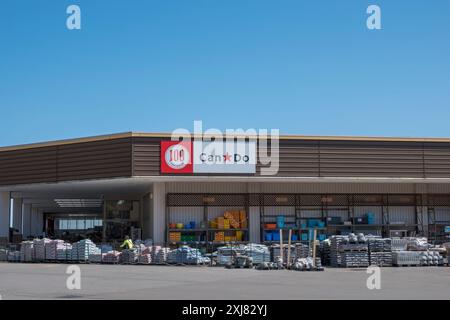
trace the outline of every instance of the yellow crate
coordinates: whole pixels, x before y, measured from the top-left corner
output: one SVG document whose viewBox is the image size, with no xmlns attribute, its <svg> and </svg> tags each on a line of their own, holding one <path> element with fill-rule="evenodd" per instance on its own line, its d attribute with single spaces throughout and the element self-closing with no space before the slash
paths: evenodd
<svg viewBox="0 0 450 320">
<path fill-rule="evenodd" d="M 181 240 L 181 232 L 169 232 L 169 241 L 174 242 L 180 242 Z"/>
</svg>

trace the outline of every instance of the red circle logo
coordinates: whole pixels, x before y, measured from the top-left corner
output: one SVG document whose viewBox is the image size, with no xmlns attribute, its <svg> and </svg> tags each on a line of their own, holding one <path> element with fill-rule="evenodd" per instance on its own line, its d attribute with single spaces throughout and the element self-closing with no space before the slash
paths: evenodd
<svg viewBox="0 0 450 320">
<path fill-rule="evenodd" d="M 187 165 L 189 164 L 190 160 L 190 154 L 188 148 L 180 144 L 174 144 L 176 145 L 169 146 L 165 152 L 165 161 L 168 166 L 173 169 L 178 170 L 182 169 Z"/>
</svg>

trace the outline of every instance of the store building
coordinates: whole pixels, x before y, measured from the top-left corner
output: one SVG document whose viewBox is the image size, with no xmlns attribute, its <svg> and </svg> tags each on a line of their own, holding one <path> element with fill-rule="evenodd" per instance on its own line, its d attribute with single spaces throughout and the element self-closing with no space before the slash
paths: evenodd
<svg viewBox="0 0 450 320">
<path fill-rule="evenodd" d="M 423 235 L 436 242 L 448 241 L 448 231 L 450 224 L 450 139 L 281 136 L 279 142 L 279 168 L 276 175 L 261 176 L 262 165 L 244 166 L 237 170 L 207 169 L 201 166 L 179 166 L 180 162 L 167 163 L 168 148 L 175 144 L 163 142 L 170 140 L 170 134 L 123 133 L 111 135 L 0 148 L 0 236 L 4 242 L 36 236 L 64 237 L 70 240 L 87 236 L 98 242 L 120 240 L 125 234 L 152 239 L 159 244 L 182 242 L 207 243 L 212 246 L 227 241 L 243 241 L 262 242 L 277 241 L 271 226 L 282 216 L 285 227 L 294 230 L 294 241 L 307 240 L 310 228 L 316 228 L 322 237 L 332 234 L 359 232 L 387 235 Z M 184 148 L 175 147 L 175 151 L 180 152 Z"/>
</svg>

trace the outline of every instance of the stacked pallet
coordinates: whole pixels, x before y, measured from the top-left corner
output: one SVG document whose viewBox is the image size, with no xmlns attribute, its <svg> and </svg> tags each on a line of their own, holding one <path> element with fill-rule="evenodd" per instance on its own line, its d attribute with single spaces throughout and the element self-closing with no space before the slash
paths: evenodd
<svg viewBox="0 0 450 320">
<path fill-rule="evenodd" d="M 51 240 L 46 238 L 42 239 L 35 239 L 33 240 L 35 255 L 34 259 L 36 260 L 34 261 L 44 261 L 46 258 L 46 254 L 45 247 L 49 242 L 50 244 Z"/>
<path fill-rule="evenodd" d="M 155 249 L 155 251 L 154 252 L 152 247 L 152 262 L 156 264 L 165 264 L 167 260 L 168 255 L 170 251 L 170 248 L 164 247 L 159 247 L 159 249 Z"/>
<path fill-rule="evenodd" d="M 89 262 L 94 263 L 99 263 L 103 262 L 103 260 L 105 253 L 97 253 L 93 254 L 89 254 Z"/>
<path fill-rule="evenodd" d="M 321 242 L 320 241 L 319 251 L 320 257 L 321 255 L 322 263 L 325 265 L 330 265 L 331 263 L 331 243 L 329 239 L 326 240 Z"/>
<path fill-rule="evenodd" d="M 66 248 L 65 247 L 65 242 L 62 240 L 52 240 L 45 244 L 45 259 L 48 260 L 57 260 L 57 250 Z"/>
<path fill-rule="evenodd" d="M 136 251 L 128 249 L 124 249 L 121 254 L 120 258 L 120 262 L 126 264 L 133 264 L 137 262 L 137 255 Z"/>
<path fill-rule="evenodd" d="M 349 267 L 368 267 L 369 265 L 369 258 L 368 251 L 343 251 L 341 255 L 341 259 L 342 267 L 348 268 Z"/>
<path fill-rule="evenodd" d="M 348 237 L 339 235 L 335 235 L 330 238 L 330 262 L 331 266 L 336 267 L 338 267 L 342 265 L 340 250 L 340 246 L 348 242 Z"/>
<path fill-rule="evenodd" d="M 258 244 L 250 243 L 244 246 L 244 255 L 252 259 L 252 263 L 256 265 L 265 262 L 269 262 L 270 260 L 270 252 L 268 247 L 264 245 Z"/>
<path fill-rule="evenodd" d="M 78 261 L 88 261 L 90 253 L 91 254 L 99 254 L 101 253 L 101 249 L 96 246 L 91 240 L 87 239 L 85 240 L 81 240 L 74 244 L 73 243 L 71 255 L 71 260 Z"/>
<path fill-rule="evenodd" d="M 439 252 L 433 251 L 424 251 L 426 252 L 421 252 L 420 259 L 421 265 L 424 266 L 434 266 L 443 265 L 444 261 L 443 256 L 440 255 Z"/>
<path fill-rule="evenodd" d="M 200 250 L 193 248 L 188 247 L 190 246 L 183 246 L 170 252 L 167 257 L 167 263 L 176 264 L 200 264 L 209 263 L 210 259 L 208 257 L 204 257 L 200 251 Z"/>
<path fill-rule="evenodd" d="M 369 246 L 369 259 L 370 265 L 383 266 L 392 266 L 392 242 L 390 238 L 370 238 L 368 242 Z"/>
<path fill-rule="evenodd" d="M 332 236 L 330 240 L 330 260 L 332 266 L 337 267 L 367 267 L 369 264 L 369 260 L 368 245 L 367 238 L 362 234 L 355 235 L 351 233 L 347 236 L 340 235 Z"/>
<path fill-rule="evenodd" d="M 8 257 L 8 250 L 1 248 L 0 249 L 0 261 L 5 261 L 9 260 L 7 259 Z"/>
<path fill-rule="evenodd" d="M 295 257 L 296 259 L 303 258 L 312 257 L 313 253 L 312 252 L 312 248 L 309 248 L 311 247 L 307 245 L 302 243 L 297 243 L 295 246 Z"/>
<path fill-rule="evenodd" d="M 138 263 L 141 264 L 151 264 L 152 262 L 152 255 L 148 253 L 143 253 L 138 256 Z"/>
<path fill-rule="evenodd" d="M 8 251 L 7 256 L 7 261 L 10 262 L 20 262 L 22 257 L 21 255 L 21 251 Z"/>
<path fill-rule="evenodd" d="M 394 265 L 399 266 L 416 266 L 421 264 L 421 252 L 417 251 L 393 251 L 392 256 L 392 261 Z"/>
<path fill-rule="evenodd" d="M 62 243 L 59 248 L 56 249 L 56 260 L 60 261 L 64 261 L 71 260 L 72 246 L 71 244 L 67 243 Z"/>
<path fill-rule="evenodd" d="M 30 262 L 34 261 L 35 256 L 34 249 L 34 245 L 33 241 L 22 241 L 21 245 L 20 254 L 20 261 L 23 262 Z"/>
<path fill-rule="evenodd" d="M 120 259 L 120 255 L 122 254 L 118 251 L 112 250 L 114 251 L 109 251 L 108 253 L 104 254 L 103 259 L 103 263 L 112 263 L 114 264 L 119 263 Z"/>
<path fill-rule="evenodd" d="M 288 257 L 289 249 L 290 249 L 290 254 L 291 260 L 294 260 L 296 255 L 296 248 L 293 244 L 289 247 L 288 245 L 283 245 L 283 257 L 282 255 L 283 262 L 287 262 L 288 261 Z M 275 244 L 271 246 L 270 247 L 271 261 L 275 262 L 276 261 L 281 257 L 281 251 L 280 246 L 279 244 Z"/>
</svg>

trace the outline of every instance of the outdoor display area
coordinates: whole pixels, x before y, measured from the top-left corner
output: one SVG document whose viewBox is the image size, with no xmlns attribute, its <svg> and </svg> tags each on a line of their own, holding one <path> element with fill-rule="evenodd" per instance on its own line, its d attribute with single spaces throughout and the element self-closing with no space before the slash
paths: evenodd
<svg viewBox="0 0 450 320">
<path fill-rule="evenodd" d="M 192 265 L 221 266 L 229 268 L 255 268 L 261 270 L 272 270 L 291 269 L 301 271 L 320 271 L 324 270 L 323 266 L 349 268 L 367 267 L 372 264 L 380 267 L 403 266 L 440 266 L 449 265 L 450 250 L 450 242 L 442 245 L 435 245 L 429 244 L 426 238 L 411 237 L 407 238 L 382 238 L 378 236 L 351 233 L 347 236 L 335 235 L 323 241 L 313 240 L 308 243 L 281 243 L 268 246 L 261 244 L 230 244 L 218 247 L 212 254 L 203 254 L 199 249 L 184 245 L 174 249 L 153 245 L 151 240 L 142 241 L 137 239 L 132 249 L 116 250 L 109 244 L 95 245 L 91 240 L 83 240 L 73 243 L 68 243 L 62 240 L 38 239 L 23 242 L 6 249 L 0 249 L 0 261 L 16 262 L 79 263 L 125 264 L 158 265 Z M 318 233 L 315 229 L 314 236 Z M 284 233 L 281 228 L 280 234 Z"/>
</svg>

